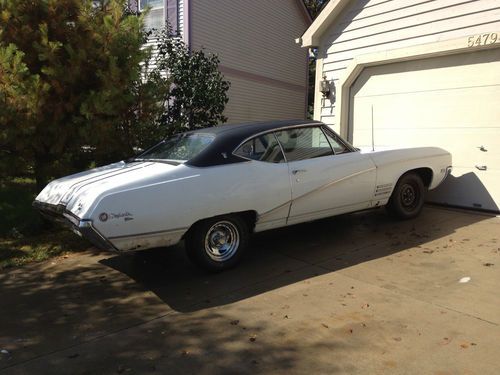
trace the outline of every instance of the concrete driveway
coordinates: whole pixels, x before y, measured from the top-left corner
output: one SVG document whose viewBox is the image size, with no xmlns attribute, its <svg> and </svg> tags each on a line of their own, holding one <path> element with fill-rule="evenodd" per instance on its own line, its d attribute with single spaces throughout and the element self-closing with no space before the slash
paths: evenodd
<svg viewBox="0 0 500 375">
<path fill-rule="evenodd" d="M 248 257 L 238 268 L 221 274 L 207 275 L 190 265 L 180 247 L 150 252 L 135 257 L 89 252 L 3 272 L 0 276 L 0 357 L 0 374 L 125 374 L 148 373 L 175 374 L 265 373 L 288 374 L 499 374 L 500 368 L 500 218 L 427 206 L 418 220 L 394 222 L 381 210 L 344 216 L 255 235 Z"/>
</svg>

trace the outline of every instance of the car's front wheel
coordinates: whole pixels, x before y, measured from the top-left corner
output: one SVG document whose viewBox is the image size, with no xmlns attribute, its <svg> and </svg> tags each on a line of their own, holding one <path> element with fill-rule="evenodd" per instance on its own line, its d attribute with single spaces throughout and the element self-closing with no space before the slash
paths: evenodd
<svg viewBox="0 0 500 375">
<path fill-rule="evenodd" d="M 418 216 L 421 211 L 422 210 L 425 198 L 425 194 L 427 190 L 421 178 L 417 173 L 410 172 L 403 175 L 399 180 L 396 185 L 389 201 L 387 205 L 387 209 L 391 215 L 401 219 L 410 219 Z"/>
<path fill-rule="evenodd" d="M 186 238 L 186 248 L 187 254 L 191 261 L 197 265 L 207 270 L 214 272 L 221 271 L 235 266 L 240 260 L 248 245 L 249 239 L 249 232 L 248 225 L 241 217 L 234 215 L 227 215 L 204 220 L 196 224 L 189 232 Z"/>
</svg>

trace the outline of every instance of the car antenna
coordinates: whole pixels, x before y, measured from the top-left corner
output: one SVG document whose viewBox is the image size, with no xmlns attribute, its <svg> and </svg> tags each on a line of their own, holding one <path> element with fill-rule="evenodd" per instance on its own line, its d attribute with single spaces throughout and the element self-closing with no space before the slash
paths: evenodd
<svg viewBox="0 0 500 375">
<path fill-rule="evenodd" d="M 374 144 L 374 116 L 373 103 L 371 106 L 371 116 L 372 138 L 372 151 L 375 151 Z"/>
</svg>

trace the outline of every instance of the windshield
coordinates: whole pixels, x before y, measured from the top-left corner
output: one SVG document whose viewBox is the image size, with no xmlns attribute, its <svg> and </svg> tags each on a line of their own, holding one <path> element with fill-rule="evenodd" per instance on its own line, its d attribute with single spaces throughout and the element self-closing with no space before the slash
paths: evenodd
<svg viewBox="0 0 500 375">
<path fill-rule="evenodd" d="M 213 141 L 214 136 L 210 134 L 190 133 L 192 134 L 182 134 L 165 140 L 135 158 L 135 160 L 151 160 L 184 162 L 196 156 L 208 146 Z"/>
</svg>

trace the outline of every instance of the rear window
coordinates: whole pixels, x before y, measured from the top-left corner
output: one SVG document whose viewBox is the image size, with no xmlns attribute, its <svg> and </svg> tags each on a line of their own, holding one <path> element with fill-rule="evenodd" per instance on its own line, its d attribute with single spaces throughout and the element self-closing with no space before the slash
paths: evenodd
<svg viewBox="0 0 500 375">
<path fill-rule="evenodd" d="M 168 160 L 180 162 L 184 162 L 196 156 L 204 150 L 207 146 L 211 144 L 215 137 L 211 134 L 192 133 L 190 134 L 182 134 L 165 140 L 138 156 L 135 160 Z"/>
</svg>

